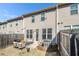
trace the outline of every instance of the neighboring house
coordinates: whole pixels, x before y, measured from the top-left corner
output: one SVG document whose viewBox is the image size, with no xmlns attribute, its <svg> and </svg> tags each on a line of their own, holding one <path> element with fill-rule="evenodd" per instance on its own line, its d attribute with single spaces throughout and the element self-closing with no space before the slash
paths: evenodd
<svg viewBox="0 0 79 59">
<path fill-rule="evenodd" d="M 0 28 L 0 33 L 6 33 L 10 34 L 10 33 L 14 34 L 16 33 L 21 34 L 19 33 L 24 34 L 24 37 L 25 41 L 38 42 L 45 42 L 45 45 L 49 45 L 51 42 L 52 41 L 55 39 L 54 43 L 56 43 L 56 38 L 57 34 L 60 30 L 67 29 L 74 29 L 79 28 L 79 17 L 78 19 L 79 15 L 79 4 L 75 4 L 71 3 L 73 4 L 67 3 L 69 4 L 59 4 L 58 6 L 52 7 L 47 8 L 42 10 L 27 14 L 21 16 L 11 20 L 9 20 L 3 23 L 1 23 Z M 2 27 L 5 26 L 5 29 Z"/>
<path fill-rule="evenodd" d="M 12 34 L 23 34 L 23 21 L 22 17 L 17 18 L 12 20 L 6 21 L 8 22 L 7 25 L 8 30 L 7 31 Z"/>
<path fill-rule="evenodd" d="M 0 34 L 23 34 L 23 21 L 22 17 L 20 17 L 12 19 L 0 24 Z"/>
<path fill-rule="evenodd" d="M 6 29 L 7 23 L 5 22 L 3 23 L 1 23 L 0 26 L 0 34 L 4 34 L 7 33 L 7 27 Z"/>
</svg>

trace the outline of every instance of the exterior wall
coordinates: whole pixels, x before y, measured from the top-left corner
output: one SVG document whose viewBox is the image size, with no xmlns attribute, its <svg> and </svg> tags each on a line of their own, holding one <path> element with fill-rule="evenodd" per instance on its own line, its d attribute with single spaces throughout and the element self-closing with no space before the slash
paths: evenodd
<svg viewBox="0 0 79 59">
<path fill-rule="evenodd" d="M 23 27 L 23 20 L 17 20 L 19 21 L 10 22 L 7 24 L 8 30 L 7 28 L 8 33 L 14 33 L 19 34 L 23 34 L 23 29 L 22 31 Z M 16 26 L 16 23 L 18 23 L 18 26 Z M 12 27 L 9 26 L 12 24 Z"/>
<path fill-rule="evenodd" d="M 23 20 L 17 20 L 19 21 L 8 22 L 3 30 L 3 26 L 6 24 L 2 25 L 1 26 L 0 33 L 7 34 L 16 34 L 14 33 L 19 34 L 23 34 L 23 29 L 22 31 L 23 27 Z M 18 23 L 18 26 L 16 26 L 16 23 Z M 12 23 L 12 27 L 10 26 Z"/>
<path fill-rule="evenodd" d="M 79 25 L 79 3 L 78 5 L 78 14 L 72 15 L 70 13 L 70 6 L 58 9 L 58 22 L 61 22 L 59 23 L 63 22 L 63 24 L 59 24 L 58 26 L 58 30 L 66 29 L 64 26 L 72 25 L 70 26 L 75 25 Z M 72 28 L 73 28 L 73 27 L 72 26 Z"/>
<path fill-rule="evenodd" d="M 2 24 L 4 25 L 0 25 L 0 34 L 6 34 L 7 30 L 6 26 L 8 25 L 6 24 Z M 3 27 L 4 27 L 4 28 L 3 29 Z"/>
<path fill-rule="evenodd" d="M 35 15 L 35 21 L 36 22 L 32 23 L 32 17 L 30 16 L 31 17 L 27 17 L 24 19 L 24 23 L 25 33 L 26 35 L 26 31 L 28 28 L 28 30 L 32 29 L 33 31 L 33 37 L 34 38 L 30 39 L 25 38 L 25 40 L 32 40 L 36 41 L 36 29 L 39 29 L 39 36 L 38 40 L 41 41 L 42 41 L 42 29 L 47 28 L 45 29 L 52 28 L 52 36 L 53 36 L 51 40 L 50 39 L 46 39 L 49 41 L 53 40 L 53 39 L 55 36 L 55 17 L 56 13 L 55 15 L 56 12 L 55 11 L 51 11 L 49 12 L 45 12 L 45 20 L 43 21 L 41 21 L 41 14 L 39 14 Z"/>
<path fill-rule="evenodd" d="M 51 39 L 54 39 L 56 34 L 55 31 L 56 30 L 55 25 L 56 15 L 56 11 L 52 11 L 50 12 L 46 12 L 45 14 L 46 18 L 45 21 L 41 21 L 40 17 L 41 19 L 41 15 L 40 14 L 36 15 L 35 16 L 35 21 L 36 22 L 32 23 L 32 17 L 30 16 L 31 17 L 26 17 L 24 20 L 25 34 L 26 34 L 26 30 L 29 29 L 27 30 L 33 29 L 34 33 L 33 34 L 33 39 L 29 39 L 25 38 L 25 40 L 36 40 L 36 35 L 35 37 L 36 33 L 35 30 L 38 29 L 39 29 L 39 41 L 40 41 L 44 40 L 42 38 L 42 29 L 45 28 L 52 28 L 52 32 L 53 30 L 52 34 L 53 38 Z M 79 22 L 78 15 L 79 17 L 79 11 L 78 11 L 78 14 L 74 15 L 71 15 L 70 12 L 70 6 L 66 6 L 68 7 L 63 7 L 58 9 L 58 23 L 59 23 L 61 24 L 57 24 L 57 28 L 58 26 L 57 30 L 59 31 L 67 28 L 63 27 L 65 26 L 72 25 L 78 25 L 79 24 L 78 20 Z M 78 10 L 79 10 L 79 6 L 78 4 Z M 25 36 L 26 36 L 27 35 L 25 35 Z M 49 39 L 48 38 L 48 40 L 49 40 Z"/>
<path fill-rule="evenodd" d="M 32 16 L 27 17 L 22 20 L 21 20 L 10 22 L 7 23 L 7 28 L 6 26 L 3 30 L 1 27 L 0 32 L 1 33 L 7 33 L 11 34 L 15 33 L 22 34 L 24 33 L 25 37 L 24 38 L 26 42 L 26 40 L 31 41 L 36 41 L 36 29 L 39 29 L 39 35 L 38 39 L 39 41 L 43 41 L 42 36 L 42 29 L 45 29 L 52 28 L 52 39 L 51 40 L 47 39 L 45 40 L 50 41 L 52 41 L 55 37 L 56 33 L 55 32 L 56 30 L 61 31 L 59 30 L 67 29 L 63 26 L 72 25 L 78 25 L 79 24 L 79 20 L 78 15 L 79 17 L 79 11 L 78 11 L 78 14 L 74 15 L 70 15 L 70 6 L 66 6 L 68 7 L 63 7 L 58 9 L 58 23 L 59 23 L 61 24 L 57 24 L 57 27 L 59 28 L 56 29 L 55 21 L 57 20 L 56 17 L 56 11 L 55 10 L 53 11 L 45 12 L 45 20 L 43 21 L 41 21 L 41 14 L 39 14 L 35 15 L 35 21 L 36 22 L 32 23 Z M 33 30 L 33 38 L 31 39 L 27 39 L 26 34 L 27 34 L 26 30 Z M 18 23 L 18 26 L 16 26 L 16 23 Z M 78 10 L 79 10 L 79 6 L 78 4 Z M 2 27 L 5 25 L 0 25 Z M 9 26 L 12 24 L 12 27 Z"/>
</svg>

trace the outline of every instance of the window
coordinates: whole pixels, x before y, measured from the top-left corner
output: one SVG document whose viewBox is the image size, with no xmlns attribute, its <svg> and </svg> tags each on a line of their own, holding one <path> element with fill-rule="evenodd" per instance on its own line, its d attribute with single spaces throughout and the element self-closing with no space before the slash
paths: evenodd
<svg viewBox="0 0 79 59">
<path fill-rule="evenodd" d="M 5 24 L 3 25 L 3 29 L 8 26 Z"/>
<path fill-rule="evenodd" d="M 27 30 L 27 38 L 29 38 L 29 30 Z"/>
<path fill-rule="evenodd" d="M 16 26 L 18 26 L 18 23 L 16 23 Z"/>
<path fill-rule="evenodd" d="M 36 22 L 35 21 L 34 14 L 32 17 L 32 23 Z"/>
<path fill-rule="evenodd" d="M 73 25 L 73 27 L 79 27 L 79 25 Z"/>
<path fill-rule="evenodd" d="M 0 29 L 2 29 L 2 26 L 0 26 Z"/>
<path fill-rule="evenodd" d="M 63 29 L 71 29 L 71 25 L 67 25 L 63 27 L 65 28 Z"/>
<path fill-rule="evenodd" d="M 71 9 L 70 13 L 71 11 L 71 15 L 78 14 L 78 5 L 76 4 L 72 4 L 70 8 Z"/>
<path fill-rule="evenodd" d="M 46 39 L 46 29 L 43 29 L 42 32 L 42 39 Z"/>
<path fill-rule="evenodd" d="M 3 30 L 5 28 L 3 25 Z"/>
<path fill-rule="evenodd" d="M 72 28 L 75 29 L 79 29 L 79 25 L 72 25 Z"/>
<path fill-rule="evenodd" d="M 36 41 L 38 41 L 39 33 L 39 29 L 36 29 Z"/>
<path fill-rule="evenodd" d="M 12 27 L 12 24 L 9 26 Z"/>
<path fill-rule="evenodd" d="M 5 27 L 7 27 L 7 24 L 5 24 Z"/>
<path fill-rule="evenodd" d="M 27 30 L 27 38 L 32 38 L 33 37 L 32 34 L 32 30 Z"/>
<path fill-rule="evenodd" d="M 3 29 L 7 27 L 7 25 L 5 23 L 3 26 Z"/>
<path fill-rule="evenodd" d="M 52 39 L 52 28 L 48 28 L 47 33 L 47 39 Z"/>
<path fill-rule="evenodd" d="M 41 13 L 41 21 L 44 21 L 45 19 L 45 13 L 43 13 L 45 12 Z"/>
<path fill-rule="evenodd" d="M 32 30 L 30 30 L 30 38 L 32 38 Z"/>
<path fill-rule="evenodd" d="M 52 28 L 48 28 L 47 30 L 45 29 L 42 30 L 42 39 L 52 39 Z"/>
<path fill-rule="evenodd" d="M 66 27 L 72 27 L 69 25 L 67 26 L 63 26 Z"/>
</svg>

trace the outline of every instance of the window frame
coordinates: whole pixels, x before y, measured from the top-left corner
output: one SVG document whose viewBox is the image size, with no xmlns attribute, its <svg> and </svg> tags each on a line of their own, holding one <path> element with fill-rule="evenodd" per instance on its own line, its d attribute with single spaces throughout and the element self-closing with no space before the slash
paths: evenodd
<svg viewBox="0 0 79 59">
<path fill-rule="evenodd" d="M 26 37 L 29 38 L 29 30 L 27 30 L 27 32 Z"/>
<path fill-rule="evenodd" d="M 72 4 L 70 7 L 70 13 L 71 15 L 75 15 L 78 14 L 78 4 Z"/>
<path fill-rule="evenodd" d="M 18 26 L 18 23 L 16 23 L 16 26 Z"/>
<path fill-rule="evenodd" d="M 52 39 L 52 32 L 52 28 L 48 28 L 47 31 L 47 39 Z M 48 37 L 51 35 L 51 38 Z M 51 31 L 49 31 L 50 29 Z"/>
<path fill-rule="evenodd" d="M 42 30 L 42 39 L 45 40 L 49 40 L 47 41 L 52 40 L 52 28 L 45 28 L 43 29 Z M 51 29 L 51 32 L 49 34 L 48 31 L 49 33 L 48 29 Z M 51 34 L 51 38 L 48 38 L 48 34 L 50 36 Z M 45 29 L 45 33 L 44 31 Z M 45 39 L 44 37 L 45 35 Z"/>
<path fill-rule="evenodd" d="M 35 17 L 36 16 L 32 15 L 32 23 L 36 22 L 35 21 Z"/>
<path fill-rule="evenodd" d="M 45 28 L 43 29 L 42 30 L 42 39 L 44 40 L 48 39 L 46 37 L 46 28 Z M 44 30 L 45 30 L 45 31 L 44 32 Z M 45 37 L 44 38 L 44 36 L 45 36 Z"/>
<path fill-rule="evenodd" d="M 31 32 L 29 34 L 29 38 L 32 39 L 33 37 L 33 30 L 28 31 Z"/>
<path fill-rule="evenodd" d="M 41 21 L 44 21 L 45 19 L 45 12 L 42 12 L 41 15 Z"/>
<path fill-rule="evenodd" d="M 12 24 L 10 24 L 10 27 L 12 27 Z"/>
<path fill-rule="evenodd" d="M 28 39 L 32 39 L 33 37 L 33 30 L 32 29 L 30 30 L 26 30 L 27 32 L 26 31 L 26 36 Z"/>
<path fill-rule="evenodd" d="M 5 25 L 3 25 L 3 30 L 5 27 Z"/>
</svg>

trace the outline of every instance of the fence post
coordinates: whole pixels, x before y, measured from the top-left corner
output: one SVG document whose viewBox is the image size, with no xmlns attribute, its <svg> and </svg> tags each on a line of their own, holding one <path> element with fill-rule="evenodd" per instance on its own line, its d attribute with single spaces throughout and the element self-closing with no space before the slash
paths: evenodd
<svg viewBox="0 0 79 59">
<path fill-rule="evenodd" d="M 75 53 L 77 57 L 77 43 L 75 38 Z"/>
</svg>

